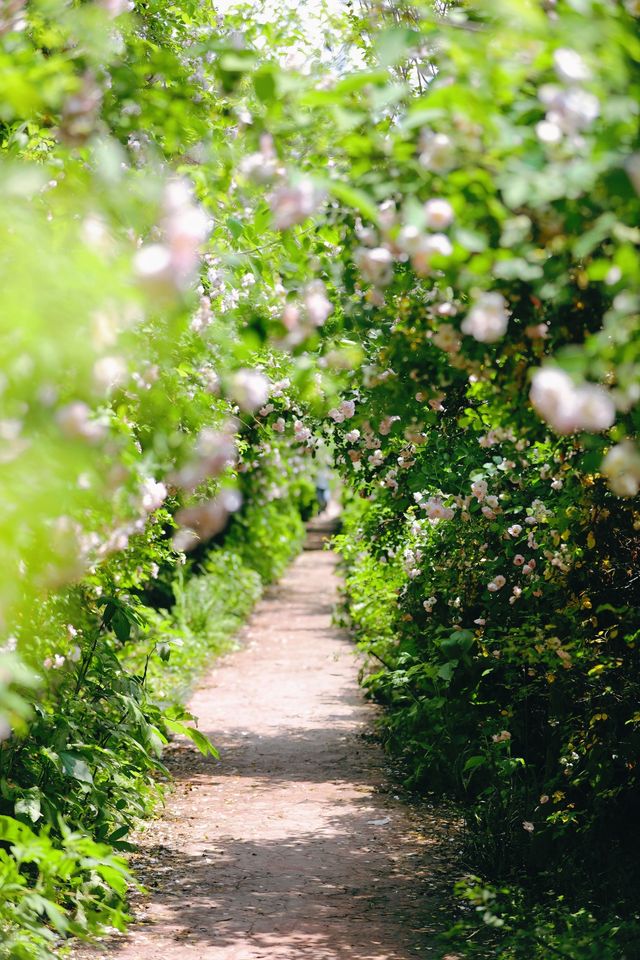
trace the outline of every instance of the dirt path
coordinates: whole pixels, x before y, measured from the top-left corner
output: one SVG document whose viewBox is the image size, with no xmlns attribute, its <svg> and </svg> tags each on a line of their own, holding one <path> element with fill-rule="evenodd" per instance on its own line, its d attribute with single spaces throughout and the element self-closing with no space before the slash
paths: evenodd
<svg viewBox="0 0 640 960">
<path fill-rule="evenodd" d="M 276 589 L 259 605 L 245 633 L 244 648 L 219 662 L 197 689 L 191 705 L 201 728 L 220 747 L 221 762 L 202 758 L 186 744 L 177 744 L 169 761 L 178 784 L 161 821 L 151 824 L 143 837 L 138 869 L 151 894 L 135 905 L 137 922 L 129 936 L 102 948 L 97 955 L 122 960 L 404 960 L 439 956 L 431 936 L 441 907 L 453 832 L 436 812 L 403 805 L 387 782 L 381 750 L 369 734 L 374 708 L 364 702 L 356 680 L 357 664 L 350 638 L 331 624 L 337 584 L 334 555 L 320 550 L 321 531 L 315 530 L 308 546 Z"/>
</svg>

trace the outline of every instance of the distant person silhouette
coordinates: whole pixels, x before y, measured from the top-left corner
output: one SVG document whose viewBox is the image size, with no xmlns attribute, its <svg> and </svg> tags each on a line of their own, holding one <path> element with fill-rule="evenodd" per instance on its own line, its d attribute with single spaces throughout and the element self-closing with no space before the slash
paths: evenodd
<svg viewBox="0 0 640 960">
<path fill-rule="evenodd" d="M 320 512 L 324 512 L 327 508 L 330 501 L 330 487 L 328 475 L 324 470 L 320 470 L 317 474 L 315 484 L 317 501 L 320 508 Z"/>
</svg>

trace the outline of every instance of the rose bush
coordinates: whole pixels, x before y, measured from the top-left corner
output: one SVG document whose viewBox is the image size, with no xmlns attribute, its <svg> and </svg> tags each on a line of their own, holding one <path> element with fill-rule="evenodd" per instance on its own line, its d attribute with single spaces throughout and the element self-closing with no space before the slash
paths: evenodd
<svg viewBox="0 0 640 960">
<path fill-rule="evenodd" d="M 406 765 L 407 779 L 425 789 L 453 792 L 468 802 L 467 843 L 474 863 L 490 875 L 560 892 L 576 910 L 586 900 L 601 920 L 607 898 L 628 914 L 637 854 L 632 823 L 637 794 L 637 529 L 635 358 L 638 340 L 637 134 L 616 111 L 638 84 L 637 27 L 633 5 L 564 3 L 543 8 L 503 3 L 409 19 L 382 35 L 372 56 L 380 64 L 406 64 L 408 48 L 419 72 L 427 55 L 434 75 L 404 100 L 399 91 L 370 134 L 372 161 L 358 182 L 378 204 L 376 212 L 342 220 L 343 242 L 353 253 L 335 281 L 345 287 L 344 326 L 365 351 L 362 367 L 347 380 L 350 419 L 327 421 L 346 480 L 364 499 L 351 504 L 340 544 L 345 560 L 347 610 L 373 665 L 365 684 L 386 706 L 385 738 Z M 570 948 L 561 910 L 539 940 L 539 955 L 591 956 L 579 935 Z M 513 925 L 502 941 L 500 956 L 529 956 L 536 936 L 511 939 Z M 633 925 L 614 936 L 610 956 L 622 955 L 638 931 Z M 371 73 L 368 97 L 381 94 Z"/>
<path fill-rule="evenodd" d="M 162 747 L 172 733 L 185 733 L 205 752 L 215 751 L 180 705 L 191 680 L 213 654 L 227 647 L 267 581 L 277 576 L 302 543 L 303 522 L 314 508 L 308 445 L 295 436 L 297 394 L 309 395 L 310 372 L 284 358 L 279 341 L 283 327 L 270 319 L 277 283 L 254 258 L 235 252 L 242 211 L 230 185 L 234 157 L 226 145 L 242 110 L 227 103 L 222 59 L 232 57 L 237 16 L 224 23 L 197 5 L 152 5 L 37 3 L 10 5 L 0 16 L 2 192 L 3 371 L 0 380 L 2 453 L 0 548 L 2 560 L 0 682 L 0 955 L 12 959 L 50 956 L 70 934 L 81 936 L 125 922 L 124 896 L 130 877 L 117 851 L 129 850 L 129 832 L 162 796 Z M 319 287 L 310 286 L 306 308 L 315 325 L 326 308 Z"/>
</svg>

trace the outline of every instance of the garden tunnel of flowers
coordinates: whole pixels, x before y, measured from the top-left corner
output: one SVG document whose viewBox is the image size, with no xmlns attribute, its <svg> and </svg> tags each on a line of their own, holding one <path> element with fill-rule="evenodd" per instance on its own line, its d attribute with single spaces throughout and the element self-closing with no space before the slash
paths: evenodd
<svg viewBox="0 0 640 960">
<path fill-rule="evenodd" d="M 362 686 L 380 706 L 379 737 L 411 794 L 454 803 L 464 820 L 463 853 L 451 885 L 440 956 L 598 960 L 640 958 L 639 792 L 640 318 L 640 6 L 636 0 L 382 0 L 233 5 L 183 0 L 0 0 L 0 499 L 0 959 L 62 958 L 70 945 L 126 924 L 133 830 L 151 817 L 166 789 L 162 748 L 177 734 L 207 755 L 217 752 L 186 707 L 190 686 L 214 654 L 227 650 L 256 601 L 302 547 L 319 469 L 332 471 L 343 501 L 335 540 L 343 581 L 340 616 L 367 659 Z"/>
</svg>

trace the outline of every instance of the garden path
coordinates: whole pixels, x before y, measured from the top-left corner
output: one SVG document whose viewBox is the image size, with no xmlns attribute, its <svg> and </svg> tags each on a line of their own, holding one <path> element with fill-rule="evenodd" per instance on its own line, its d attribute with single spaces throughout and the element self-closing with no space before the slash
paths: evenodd
<svg viewBox="0 0 640 960">
<path fill-rule="evenodd" d="M 413 806 L 398 797 L 371 729 L 375 708 L 364 701 L 357 680 L 357 662 L 349 635 L 331 624 L 337 589 L 334 554 L 321 550 L 327 524 L 311 524 L 308 547 L 258 607 L 244 634 L 242 649 L 218 661 L 197 689 L 190 704 L 201 728 L 220 748 L 221 761 L 201 757 L 187 742 L 178 742 L 170 752 L 168 763 L 177 782 L 162 819 L 151 824 L 142 836 L 136 867 L 150 893 L 134 902 L 136 922 L 128 935 L 78 956 L 116 960 L 400 960 L 440 957 L 432 936 L 450 890 L 452 850 L 455 846 L 455 826 L 435 809 Z"/>
</svg>

